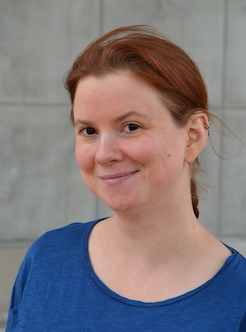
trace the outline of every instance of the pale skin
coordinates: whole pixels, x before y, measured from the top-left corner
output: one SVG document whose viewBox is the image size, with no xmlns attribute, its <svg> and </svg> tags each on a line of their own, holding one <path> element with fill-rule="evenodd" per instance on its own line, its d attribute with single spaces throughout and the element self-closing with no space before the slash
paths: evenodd
<svg viewBox="0 0 246 332">
<path fill-rule="evenodd" d="M 204 113 L 196 112 L 185 126 L 181 128 L 175 124 L 169 111 L 155 90 L 128 72 L 118 72 L 101 77 L 88 76 L 80 81 L 77 88 L 74 103 L 74 118 L 76 138 L 76 156 L 84 182 L 90 190 L 115 212 L 113 216 L 98 223 L 92 230 L 89 240 L 89 254 L 94 271 L 104 284 L 118 294 L 129 299 L 150 302 L 161 301 L 181 295 L 202 285 L 216 274 L 232 253 L 206 229 L 201 224 L 194 215 L 190 194 L 190 168 L 188 160 L 192 163 L 203 149 L 206 143 L 208 132 L 204 125 L 208 120 Z"/>
</svg>

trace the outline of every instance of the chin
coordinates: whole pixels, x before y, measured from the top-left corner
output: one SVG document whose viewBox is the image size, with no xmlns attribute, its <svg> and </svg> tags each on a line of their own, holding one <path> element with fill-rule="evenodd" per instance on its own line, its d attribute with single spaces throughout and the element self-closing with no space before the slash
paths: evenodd
<svg viewBox="0 0 246 332">
<path fill-rule="evenodd" d="M 113 197 L 112 199 L 108 198 L 106 199 L 102 199 L 102 197 L 99 197 L 112 211 L 116 213 L 131 212 L 138 209 L 141 204 L 140 204 L 139 200 L 133 198 L 127 197 Z"/>
<path fill-rule="evenodd" d="M 122 202 L 116 203 L 118 202 L 113 202 L 103 201 L 108 207 L 109 208 L 116 213 L 119 212 L 124 212 L 130 210 L 134 208 L 132 205 L 133 204 L 127 204 L 126 202 Z"/>
</svg>

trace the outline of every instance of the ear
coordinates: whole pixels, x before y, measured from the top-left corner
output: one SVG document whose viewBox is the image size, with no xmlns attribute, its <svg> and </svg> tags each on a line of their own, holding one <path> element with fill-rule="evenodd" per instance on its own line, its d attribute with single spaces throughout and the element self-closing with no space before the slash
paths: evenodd
<svg viewBox="0 0 246 332">
<path fill-rule="evenodd" d="M 190 119 L 186 126 L 187 143 L 186 148 L 186 162 L 191 163 L 196 159 L 205 146 L 206 144 L 209 132 L 209 125 L 208 118 L 206 114 L 202 112 L 198 112 L 194 114 L 193 114 Z"/>
</svg>

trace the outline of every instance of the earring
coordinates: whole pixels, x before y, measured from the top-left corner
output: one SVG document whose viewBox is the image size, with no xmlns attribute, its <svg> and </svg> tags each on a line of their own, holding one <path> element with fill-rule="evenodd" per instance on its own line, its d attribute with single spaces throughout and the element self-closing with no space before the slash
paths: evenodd
<svg viewBox="0 0 246 332">
<path fill-rule="evenodd" d="M 208 132 L 208 137 L 210 134 L 210 129 L 209 125 L 205 122 L 204 123 L 204 127 Z"/>
<path fill-rule="evenodd" d="M 185 160 L 190 167 L 191 160 L 190 162 L 190 157 L 188 156 L 187 160 Z"/>
</svg>

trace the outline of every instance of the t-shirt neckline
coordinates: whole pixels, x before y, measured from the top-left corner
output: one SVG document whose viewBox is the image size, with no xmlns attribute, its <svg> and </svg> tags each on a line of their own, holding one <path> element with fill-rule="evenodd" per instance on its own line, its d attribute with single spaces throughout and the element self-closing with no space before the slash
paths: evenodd
<svg viewBox="0 0 246 332">
<path fill-rule="evenodd" d="M 173 298 L 167 299 L 162 301 L 154 302 L 144 302 L 136 300 L 129 299 L 118 294 L 113 291 L 105 285 L 95 273 L 90 261 L 88 249 L 88 244 L 89 236 L 93 227 L 99 222 L 107 218 L 101 218 L 88 223 L 87 224 L 87 228 L 84 234 L 83 244 L 84 246 L 83 250 L 86 268 L 90 276 L 96 285 L 109 296 L 114 299 L 120 302 L 133 306 L 148 307 L 152 307 L 168 305 L 184 300 L 194 295 L 202 290 L 206 287 L 224 271 L 234 260 L 239 254 L 236 250 L 227 245 L 223 243 L 232 253 L 232 255 L 228 257 L 223 265 L 215 275 L 210 279 L 206 282 L 200 286 L 186 293 Z"/>
</svg>

